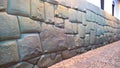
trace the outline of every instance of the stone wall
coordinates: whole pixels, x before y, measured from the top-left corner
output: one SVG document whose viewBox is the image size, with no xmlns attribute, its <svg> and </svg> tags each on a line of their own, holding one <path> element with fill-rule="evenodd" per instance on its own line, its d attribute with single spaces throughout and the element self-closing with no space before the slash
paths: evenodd
<svg viewBox="0 0 120 68">
<path fill-rule="evenodd" d="M 89 3 L 84 0 L 33 0 L 0 0 L 0 68 L 44 68 L 52 65 L 60 61 L 64 60 L 92 49 L 111 43 L 120 39 L 120 20 L 114 17 L 97 7 Z"/>
</svg>

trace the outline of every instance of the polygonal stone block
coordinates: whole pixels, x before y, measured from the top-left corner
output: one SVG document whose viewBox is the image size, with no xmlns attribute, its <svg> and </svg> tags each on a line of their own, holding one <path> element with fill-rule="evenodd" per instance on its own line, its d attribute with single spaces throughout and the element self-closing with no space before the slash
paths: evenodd
<svg viewBox="0 0 120 68">
<path fill-rule="evenodd" d="M 43 23 L 42 26 L 42 30 L 40 34 L 40 38 L 41 38 L 42 45 L 44 52 L 53 52 L 62 50 L 67 49 L 67 46 L 65 41 L 66 35 L 63 33 L 65 33 L 63 29 L 58 28 L 54 27 L 51 25 L 50 25 Z"/>
<path fill-rule="evenodd" d="M 96 35 L 95 30 L 91 30 L 90 33 L 90 44 L 94 44 L 95 43 L 95 39 Z"/>
<path fill-rule="evenodd" d="M 79 35 L 75 35 L 74 38 L 75 42 L 75 46 L 78 47 L 82 47 L 84 43 L 84 39 L 82 37 L 81 39 Z"/>
<path fill-rule="evenodd" d="M 20 25 L 20 29 L 22 33 L 31 33 L 34 32 L 32 33 L 36 32 L 40 32 L 40 22 L 35 21 L 29 18 L 25 17 L 18 16 L 19 23 Z"/>
<path fill-rule="evenodd" d="M 53 23 L 54 21 L 54 5 L 46 2 L 44 3 L 45 5 L 45 22 L 49 23 Z"/>
<path fill-rule="evenodd" d="M 68 8 L 65 7 L 61 5 L 58 5 L 57 7 L 56 5 L 55 16 L 66 19 L 67 17 L 68 19 Z"/>
<path fill-rule="evenodd" d="M 39 0 L 31 0 L 31 18 L 34 19 L 42 21 L 44 21 L 44 5 L 43 1 Z"/>
<path fill-rule="evenodd" d="M 8 41 L 0 42 L 0 59 L 1 57 L 0 61 L 0 65 L 1 65 L 14 62 L 18 62 L 19 60 L 18 51 L 17 44 L 15 40 L 11 40 L 13 41 Z"/>
<path fill-rule="evenodd" d="M 11 67 L 12 68 L 33 68 L 33 65 L 29 63 L 25 62 L 21 62 Z"/>
<path fill-rule="evenodd" d="M 67 7 L 71 7 L 71 0 L 56 0 L 59 4 Z"/>
<path fill-rule="evenodd" d="M 10 14 L 17 15 L 26 16 L 30 16 L 30 0 L 8 0 L 8 7 L 7 12 Z"/>
<path fill-rule="evenodd" d="M 21 38 L 21 39 L 18 40 L 18 45 L 20 56 L 21 61 L 22 60 L 26 60 L 27 59 L 32 58 L 41 54 L 42 53 L 42 49 L 40 39 L 39 34 L 23 34 Z"/>
<path fill-rule="evenodd" d="M 84 40 L 85 40 L 84 45 L 85 46 L 89 46 L 90 44 L 90 35 L 88 34 L 86 34 Z"/>
<path fill-rule="evenodd" d="M 19 28 L 18 21 L 16 16 L 8 15 L 8 14 L 4 12 L 0 12 L 0 25 L 1 23 L 0 28 L 0 41 L 5 40 L 11 39 L 15 39 L 20 37 L 20 33 Z"/>
<path fill-rule="evenodd" d="M 78 34 L 80 38 L 84 38 L 85 36 L 85 26 L 82 24 L 78 24 Z"/>
<path fill-rule="evenodd" d="M 2 10 L 6 10 L 7 8 L 7 1 L 9 0 L 0 0 L 0 12 Z"/>
</svg>

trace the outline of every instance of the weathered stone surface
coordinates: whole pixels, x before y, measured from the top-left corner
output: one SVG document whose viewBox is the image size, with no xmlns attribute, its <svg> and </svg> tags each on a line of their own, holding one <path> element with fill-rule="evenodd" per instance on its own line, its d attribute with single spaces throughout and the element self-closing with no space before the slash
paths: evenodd
<svg viewBox="0 0 120 68">
<path fill-rule="evenodd" d="M 77 28 L 77 23 L 72 23 L 68 20 L 65 20 L 65 33 L 70 34 L 77 34 L 78 32 L 78 28 L 77 30 L 78 26 Z"/>
<path fill-rule="evenodd" d="M 46 2 L 44 3 L 45 5 L 45 22 L 49 23 L 53 23 L 54 21 L 54 5 Z"/>
<path fill-rule="evenodd" d="M 25 62 L 21 62 L 17 64 L 10 68 L 33 68 L 33 65 L 29 63 Z"/>
<path fill-rule="evenodd" d="M 18 45 L 20 46 L 18 46 L 21 60 L 25 60 L 31 58 L 32 58 L 41 54 L 42 50 L 41 44 L 39 36 L 39 34 L 23 34 L 21 38 L 21 39 L 18 40 Z"/>
<path fill-rule="evenodd" d="M 79 22 L 77 20 L 77 16 L 79 16 L 78 13 L 78 11 L 73 9 L 69 9 L 69 20 L 72 22 L 77 22 L 75 23 Z"/>
<path fill-rule="evenodd" d="M 76 50 L 66 50 L 61 53 L 63 54 L 61 54 L 63 59 L 67 59 L 72 57 L 76 55 L 77 55 L 77 54 Z"/>
<path fill-rule="evenodd" d="M 72 35 L 67 35 L 66 38 L 66 44 L 68 48 L 68 49 L 72 49 L 76 47 L 75 44 L 74 36 Z"/>
<path fill-rule="evenodd" d="M 94 44 L 95 43 L 95 39 L 96 35 L 95 30 L 91 30 L 90 33 L 90 44 Z"/>
<path fill-rule="evenodd" d="M 30 19 L 30 18 L 18 16 L 19 23 L 20 25 L 20 29 L 22 33 L 29 33 L 40 32 L 40 27 L 41 29 L 40 25 L 40 22 L 35 21 Z"/>
<path fill-rule="evenodd" d="M 86 17 L 86 13 L 82 12 L 81 16 L 82 14 L 82 23 L 85 27 L 87 24 Z"/>
<path fill-rule="evenodd" d="M 74 37 L 75 41 L 75 45 L 76 47 L 80 47 L 83 46 L 84 42 L 84 39 L 80 38 L 80 36 L 79 35 L 75 35 Z"/>
<path fill-rule="evenodd" d="M 84 41 L 85 39 L 84 46 L 89 46 L 90 44 L 90 36 L 91 35 L 87 34 L 86 33 L 85 37 Z"/>
<path fill-rule="evenodd" d="M 40 0 L 31 0 L 31 18 L 34 19 L 42 21 L 44 21 L 44 16 L 45 18 L 44 13 L 44 3 Z"/>
<path fill-rule="evenodd" d="M 66 19 L 67 17 L 68 19 L 68 8 L 65 7 L 61 5 L 58 5 L 57 7 L 56 5 L 55 16 Z"/>
<path fill-rule="evenodd" d="M 39 68 L 38 65 L 36 65 L 32 68 Z"/>
<path fill-rule="evenodd" d="M 33 58 L 26 61 L 28 62 L 35 65 L 36 63 L 37 65 L 37 63 L 40 58 L 41 57 L 37 57 Z"/>
<path fill-rule="evenodd" d="M 78 24 L 78 34 L 80 38 L 84 38 L 85 36 L 85 26 L 82 24 Z"/>
<path fill-rule="evenodd" d="M 93 17 L 92 19 L 93 15 L 93 12 L 92 12 L 88 10 L 86 10 L 86 20 L 90 22 L 93 22 Z"/>
<path fill-rule="evenodd" d="M 12 40 L 14 41 L 8 41 L 0 42 L 0 65 L 7 64 L 8 63 L 15 62 L 19 61 L 18 50 L 16 41 Z"/>
<path fill-rule="evenodd" d="M 6 10 L 7 6 L 7 1 L 9 0 L 0 0 L 0 12 L 2 10 Z"/>
<path fill-rule="evenodd" d="M 60 18 L 55 17 L 55 26 L 57 27 L 64 28 L 64 20 Z"/>
<path fill-rule="evenodd" d="M 45 54 L 47 55 L 42 55 L 40 59 L 41 60 L 39 60 L 37 65 L 41 68 L 49 67 L 50 66 L 62 60 L 62 58 L 60 54 L 57 54 L 55 58 L 53 59 L 50 58 L 50 54 Z"/>
<path fill-rule="evenodd" d="M 51 25 L 50 25 L 43 23 L 42 26 L 42 30 L 40 34 L 40 38 L 41 38 L 42 45 L 44 52 L 52 52 L 66 49 L 67 47 L 65 41 L 66 34 L 65 36 L 64 32 L 65 34 L 64 29 L 56 28 Z"/>
<path fill-rule="evenodd" d="M 0 12 L 0 25 L 1 23 L 0 28 L 0 41 L 10 39 L 15 39 L 20 37 L 19 27 L 18 24 L 17 17 L 16 16 L 8 15 L 8 14 L 4 12 Z"/>
<path fill-rule="evenodd" d="M 19 15 L 26 16 L 30 16 L 30 0 L 8 0 L 8 7 L 7 12 L 10 14 Z"/>
<path fill-rule="evenodd" d="M 71 0 L 56 0 L 59 4 L 67 7 L 71 7 Z"/>
</svg>

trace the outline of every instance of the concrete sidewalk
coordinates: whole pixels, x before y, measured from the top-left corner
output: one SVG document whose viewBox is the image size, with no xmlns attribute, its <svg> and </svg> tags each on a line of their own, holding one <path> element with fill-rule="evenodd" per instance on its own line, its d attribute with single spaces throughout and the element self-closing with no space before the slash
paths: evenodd
<svg viewBox="0 0 120 68">
<path fill-rule="evenodd" d="M 120 68 L 120 41 L 116 42 L 105 46 L 103 47 L 97 48 L 99 49 L 92 50 L 88 52 L 74 57 L 63 61 L 54 65 L 48 68 Z"/>
</svg>

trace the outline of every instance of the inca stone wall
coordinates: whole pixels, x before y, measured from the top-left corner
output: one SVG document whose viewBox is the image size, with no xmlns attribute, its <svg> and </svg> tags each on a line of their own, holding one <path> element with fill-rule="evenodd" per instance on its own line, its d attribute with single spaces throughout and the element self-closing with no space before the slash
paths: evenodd
<svg viewBox="0 0 120 68">
<path fill-rule="evenodd" d="M 0 68 L 45 68 L 50 66 L 60 61 L 64 60 L 92 49 L 111 43 L 120 39 L 120 20 L 114 17 L 97 7 L 89 3 L 84 0 L 33 0 L 0 0 Z"/>
</svg>

